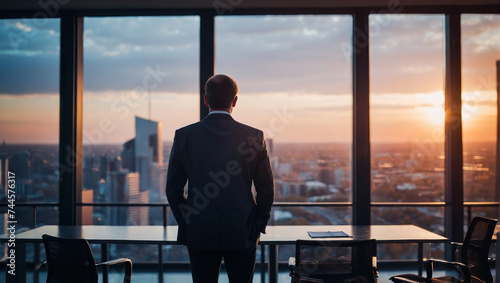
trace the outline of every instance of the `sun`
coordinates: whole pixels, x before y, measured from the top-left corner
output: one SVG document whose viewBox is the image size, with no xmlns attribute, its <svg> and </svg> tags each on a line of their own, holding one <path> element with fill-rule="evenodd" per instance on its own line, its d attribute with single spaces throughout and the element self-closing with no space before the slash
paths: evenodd
<svg viewBox="0 0 500 283">
<path fill-rule="evenodd" d="M 438 126 L 444 126 L 445 120 L 447 115 L 452 115 L 450 111 L 446 111 L 444 105 L 444 96 L 442 92 L 434 92 L 436 93 L 424 94 L 420 94 L 415 96 L 418 97 L 419 107 L 420 112 L 427 121 L 432 124 Z M 461 109 L 462 123 L 470 122 L 477 113 L 477 108 L 467 104 L 463 104 Z M 453 120 L 453 117 L 448 118 Z"/>
<path fill-rule="evenodd" d="M 428 106 L 426 107 L 422 107 L 421 110 L 423 115 L 428 122 L 434 125 L 444 126 L 445 120 L 445 112 L 443 107 L 437 106 Z"/>
<path fill-rule="evenodd" d="M 422 120 L 426 120 L 428 122 L 433 125 L 440 126 L 444 126 L 445 119 L 444 100 L 444 95 L 442 91 L 429 93 L 421 94 L 414 94 L 415 103 L 419 106 L 417 108 L 419 109 L 422 116 Z"/>
</svg>

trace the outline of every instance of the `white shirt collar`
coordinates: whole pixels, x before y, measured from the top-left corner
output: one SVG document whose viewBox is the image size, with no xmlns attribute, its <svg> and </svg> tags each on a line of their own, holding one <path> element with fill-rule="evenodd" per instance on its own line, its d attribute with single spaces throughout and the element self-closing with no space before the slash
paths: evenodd
<svg viewBox="0 0 500 283">
<path fill-rule="evenodd" d="M 231 115 L 229 112 L 220 110 L 213 110 L 215 111 L 211 111 L 209 114 L 209 115 L 212 114 L 224 114 Z"/>
</svg>

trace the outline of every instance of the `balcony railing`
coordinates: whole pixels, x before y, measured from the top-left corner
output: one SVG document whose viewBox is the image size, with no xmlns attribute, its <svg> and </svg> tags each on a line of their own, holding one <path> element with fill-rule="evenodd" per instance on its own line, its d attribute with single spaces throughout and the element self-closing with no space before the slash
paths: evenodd
<svg viewBox="0 0 500 283">
<path fill-rule="evenodd" d="M 161 208 L 162 210 L 163 226 L 167 226 L 167 220 L 169 203 L 114 203 L 96 202 L 94 203 L 78 203 L 77 206 L 88 207 L 140 207 Z M 275 202 L 272 207 L 351 207 L 355 205 L 351 202 Z M 372 202 L 370 207 L 446 207 L 446 202 Z M 58 207 L 60 203 L 52 202 L 16 202 L 16 207 L 25 207 L 33 209 L 31 215 L 32 215 L 31 228 L 37 228 L 37 209 L 41 207 Z M 500 208 L 500 202 L 464 202 L 463 206 L 466 210 L 466 219 L 465 224 L 470 223 L 472 219 L 472 210 L 475 208 Z M 0 203 L 0 207 L 6 207 L 9 203 Z"/>
</svg>

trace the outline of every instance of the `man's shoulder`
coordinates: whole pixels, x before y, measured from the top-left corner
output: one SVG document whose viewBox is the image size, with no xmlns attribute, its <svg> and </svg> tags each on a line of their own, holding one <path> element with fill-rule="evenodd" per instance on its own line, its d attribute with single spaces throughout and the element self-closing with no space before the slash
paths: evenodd
<svg viewBox="0 0 500 283">
<path fill-rule="evenodd" d="M 198 121 L 198 122 L 193 123 L 182 127 L 177 129 L 176 131 L 177 133 L 188 132 L 194 129 L 199 126 L 202 121 Z"/>
<path fill-rule="evenodd" d="M 263 131 L 259 129 L 243 123 L 236 121 L 235 120 L 236 125 L 237 125 L 246 131 L 255 134 L 261 134 L 262 132 Z"/>
<path fill-rule="evenodd" d="M 233 123 L 235 127 L 250 134 L 255 135 L 263 135 L 263 131 L 259 129 L 243 123 L 237 121 L 233 119 L 225 121 L 230 121 L 230 123 Z M 176 130 L 176 134 L 185 134 L 193 131 L 197 131 L 197 128 L 202 127 L 203 127 L 204 123 L 206 123 L 206 120 L 200 120 L 200 121 L 187 125 Z"/>
</svg>

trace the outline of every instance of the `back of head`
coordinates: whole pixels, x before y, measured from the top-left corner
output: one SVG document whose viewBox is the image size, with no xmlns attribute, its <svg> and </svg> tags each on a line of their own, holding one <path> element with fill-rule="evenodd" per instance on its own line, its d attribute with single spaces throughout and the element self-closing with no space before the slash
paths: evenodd
<svg viewBox="0 0 500 283">
<path fill-rule="evenodd" d="M 205 88 L 205 93 L 207 97 L 207 101 L 210 107 L 215 110 L 225 109 L 230 108 L 233 101 L 235 97 L 238 92 L 238 87 L 236 82 L 230 77 L 226 75 L 222 74 L 218 74 L 213 76 L 206 81 Z"/>
</svg>

